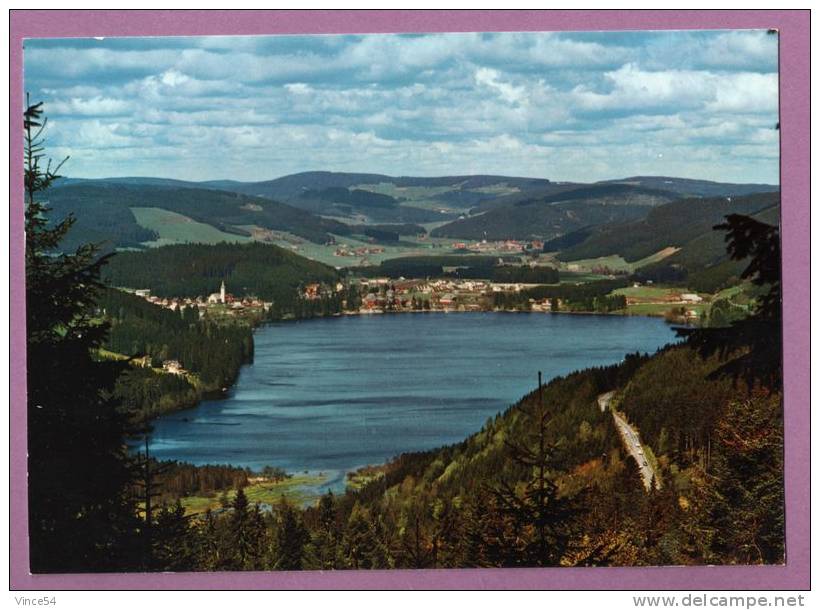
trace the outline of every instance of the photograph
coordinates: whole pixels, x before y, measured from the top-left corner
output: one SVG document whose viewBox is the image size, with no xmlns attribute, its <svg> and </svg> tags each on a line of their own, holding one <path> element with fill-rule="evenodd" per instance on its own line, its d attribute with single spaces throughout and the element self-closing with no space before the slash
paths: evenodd
<svg viewBox="0 0 820 610">
<path fill-rule="evenodd" d="M 10 134 L 21 142 L 24 224 L 27 570 L 32 575 L 60 574 L 470 570 L 556 568 L 558 576 L 603 567 L 786 566 L 783 292 L 781 241 L 781 42 L 778 28 L 573 30 L 542 31 L 485 31 L 240 35 L 26 37 L 22 43 L 22 132 Z"/>
</svg>

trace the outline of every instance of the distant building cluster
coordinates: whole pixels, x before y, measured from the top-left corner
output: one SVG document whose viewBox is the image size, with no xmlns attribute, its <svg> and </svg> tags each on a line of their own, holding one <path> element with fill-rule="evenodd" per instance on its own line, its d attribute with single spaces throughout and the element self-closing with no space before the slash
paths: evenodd
<svg viewBox="0 0 820 610">
<path fill-rule="evenodd" d="M 260 309 L 267 311 L 273 303 L 249 296 L 239 298 L 227 292 L 224 279 L 221 284 L 219 292 L 212 293 L 206 297 L 160 297 L 152 295 L 150 289 L 140 289 L 129 291 L 151 303 L 170 310 L 175 311 L 190 307 L 196 308 L 199 312 L 199 317 L 202 318 L 209 307 L 214 306 L 226 306 L 229 312 L 239 312 L 246 309 Z"/>
<path fill-rule="evenodd" d="M 494 241 L 483 240 L 474 242 L 463 242 L 461 241 L 452 243 L 451 247 L 456 250 L 464 250 L 481 253 L 494 252 L 510 252 L 517 253 L 531 251 L 542 251 L 544 246 L 544 242 L 539 240 L 526 241 L 512 240 L 500 240 Z"/>
<path fill-rule="evenodd" d="M 333 254 L 338 257 L 360 257 L 375 254 L 385 253 L 385 248 L 380 246 L 363 246 L 355 247 L 340 243 Z"/>
<path fill-rule="evenodd" d="M 433 280 L 411 279 L 392 280 L 388 278 L 359 279 L 358 288 L 363 295 L 360 313 L 378 313 L 386 310 L 397 311 L 418 311 L 422 310 L 439 311 L 482 311 L 490 308 L 493 295 L 497 293 L 518 293 L 531 285 L 516 283 L 496 283 L 482 280 L 454 279 L 439 279 Z M 532 311 L 551 311 L 551 303 L 548 298 L 541 301 L 530 299 Z"/>
<path fill-rule="evenodd" d="M 177 360 L 165 360 L 162 364 L 163 370 L 168 373 L 180 376 L 183 376 L 187 374 L 187 371 L 182 367 L 181 363 Z"/>
<path fill-rule="evenodd" d="M 302 288 L 301 295 L 304 299 L 313 301 L 321 299 L 323 297 L 329 297 L 334 295 L 334 288 L 336 293 L 341 292 L 344 288 L 344 284 L 337 282 L 334 287 L 319 283 L 311 283 L 306 285 Z"/>
</svg>

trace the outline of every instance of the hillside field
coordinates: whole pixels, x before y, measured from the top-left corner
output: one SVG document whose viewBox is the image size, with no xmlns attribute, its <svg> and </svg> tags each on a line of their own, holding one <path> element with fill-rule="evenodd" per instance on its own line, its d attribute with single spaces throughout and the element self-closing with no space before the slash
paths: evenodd
<svg viewBox="0 0 820 610">
<path fill-rule="evenodd" d="M 249 237 L 224 232 L 210 225 L 196 221 L 184 215 L 160 208 L 146 207 L 132 207 L 130 209 L 139 225 L 155 232 L 159 235 L 158 239 L 142 243 L 147 246 L 154 247 L 180 243 L 193 243 L 214 244 L 222 242 L 244 243 L 250 241 Z"/>
</svg>

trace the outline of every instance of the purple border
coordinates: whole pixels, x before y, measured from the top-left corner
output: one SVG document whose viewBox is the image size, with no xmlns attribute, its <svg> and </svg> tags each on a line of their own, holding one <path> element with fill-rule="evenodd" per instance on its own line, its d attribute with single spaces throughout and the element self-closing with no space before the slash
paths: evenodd
<svg viewBox="0 0 820 610">
<path fill-rule="evenodd" d="M 10 586 L 12 590 L 119 589 L 640 589 L 782 589 L 810 589 L 810 373 L 809 369 L 810 275 L 810 122 L 810 10 L 705 11 L 430 11 L 328 11 L 60 11 L 12 10 L 10 17 L 10 212 L 11 350 L 10 475 Z M 786 566 L 433 570 L 414 571 L 352 572 L 45 575 L 36 577 L 28 573 L 25 407 L 25 314 L 22 194 L 22 139 L 14 136 L 22 131 L 22 39 L 28 37 L 62 37 L 174 35 L 497 31 L 765 28 L 780 29 L 781 162 L 784 312 L 786 515 L 787 562 Z"/>
</svg>

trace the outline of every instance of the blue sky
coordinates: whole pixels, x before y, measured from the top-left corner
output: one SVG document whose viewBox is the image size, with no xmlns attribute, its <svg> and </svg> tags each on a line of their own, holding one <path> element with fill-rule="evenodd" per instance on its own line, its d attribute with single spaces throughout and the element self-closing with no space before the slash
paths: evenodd
<svg viewBox="0 0 820 610">
<path fill-rule="evenodd" d="M 28 40 L 25 44 L 25 87 L 48 115 L 47 148 L 52 157 L 72 156 L 63 173 L 77 177 L 154 176 L 194 180 L 229 179 L 257 181 L 311 169 L 425 176 L 486 173 L 586 181 L 641 175 L 663 175 L 737 182 L 778 182 L 778 131 L 777 37 L 762 31 L 709 31 L 697 32 L 522 33 L 331 36 L 133 38 Z"/>
</svg>

